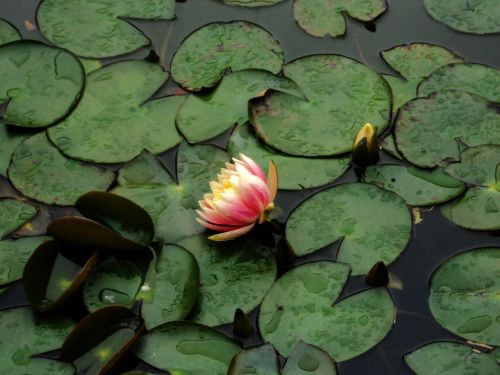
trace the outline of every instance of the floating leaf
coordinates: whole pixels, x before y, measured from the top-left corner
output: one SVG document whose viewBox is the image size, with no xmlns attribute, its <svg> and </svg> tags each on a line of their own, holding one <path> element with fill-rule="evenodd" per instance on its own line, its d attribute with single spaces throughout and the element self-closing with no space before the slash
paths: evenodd
<svg viewBox="0 0 500 375">
<path fill-rule="evenodd" d="M 284 75 L 297 83 L 307 100 L 283 93 L 269 92 L 262 98 L 254 99 L 250 109 L 252 114 L 250 120 L 254 126 L 258 135 L 269 145 L 288 154 L 303 156 L 328 156 L 344 153 L 351 150 L 353 139 L 364 124 L 368 122 L 377 127 L 380 132 L 388 126 L 390 111 L 390 90 L 385 81 L 375 72 L 366 66 L 351 59 L 337 55 L 306 56 L 284 66 Z"/>
<path fill-rule="evenodd" d="M 280 374 L 279 367 L 279 360 L 277 354 L 272 345 L 268 344 L 265 344 L 258 347 L 254 347 L 243 350 L 234 356 L 231 362 L 227 375 L 253 374 L 278 375 Z"/>
<path fill-rule="evenodd" d="M 500 6 L 497 0 L 482 0 L 478 1 L 458 0 L 424 0 L 426 10 L 434 19 L 445 24 L 453 29 L 467 33 L 476 34 L 487 34 L 500 32 L 500 18 L 498 15 L 500 10 Z"/>
<path fill-rule="evenodd" d="M 435 342 L 421 347 L 403 357 L 408 366 L 418 375 L 432 375 L 436 374 L 443 375 L 494 375 L 499 373 L 500 367 L 490 355 L 483 353 L 474 351 L 469 347 L 465 345 L 453 342 Z"/>
<path fill-rule="evenodd" d="M 316 158 L 296 157 L 277 152 L 259 141 L 254 134 L 249 124 L 244 124 L 236 128 L 229 139 L 228 146 L 228 151 L 233 157 L 237 157 L 242 153 L 252 158 L 267 172 L 267 166 L 270 159 L 275 163 L 279 175 L 278 184 L 280 189 L 295 190 L 320 186 L 336 180 L 348 169 L 350 160 L 348 157 L 338 158 Z"/>
<path fill-rule="evenodd" d="M 230 363 L 235 354 L 241 351 L 241 347 L 221 333 L 211 328 L 191 322 L 178 321 L 165 324 L 158 327 L 148 333 L 141 338 L 134 350 L 136 355 L 142 360 L 148 364 L 163 370 L 185 372 L 190 375 L 226 375 Z"/>
<path fill-rule="evenodd" d="M 8 102 L 3 118 L 6 123 L 31 128 L 46 127 L 58 121 L 70 112 L 79 99 L 85 83 L 85 75 L 82 65 L 76 57 L 67 51 L 52 47 L 33 41 L 19 41 L 0 46 L 0 103 Z"/>
<path fill-rule="evenodd" d="M 226 75 L 212 94 L 208 95 L 201 95 L 193 94 L 189 96 L 180 108 L 177 117 L 177 127 L 190 143 L 195 143 L 215 137 L 232 126 L 245 123 L 248 119 L 248 101 L 252 98 L 259 96 L 269 88 L 300 97 L 300 92 L 290 79 L 277 77 L 266 71 L 252 70 L 245 70 Z"/>
<path fill-rule="evenodd" d="M 175 0 L 149 0 L 145 2 L 138 0 L 109 0 L 105 2 L 99 2 L 83 0 L 74 0 L 69 3 L 64 0 L 43 0 L 40 5 L 37 12 L 37 19 L 40 29 L 46 38 L 55 44 L 68 49 L 80 56 L 99 58 L 115 56 L 131 52 L 141 47 L 150 45 L 150 40 L 139 30 L 124 18 L 143 19 L 168 20 L 174 17 Z"/>
<path fill-rule="evenodd" d="M 252 23 L 241 21 L 235 21 L 226 23 L 215 23 L 209 24 L 195 31 L 183 41 L 173 58 L 171 67 L 173 79 L 187 90 L 197 91 L 206 87 L 212 87 L 220 80 L 226 71 L 230 70 L 234 72 L 249 69 L 261 69 L 276 74 L 280 72 L 284 59 L 283 52 L 277 42 L 267 31 Z"/>
<path fill-rule="evenodd" d="M 500 114 L 495 104 L 479 96 L 461 91 L 448 90 L 435 93 L 427 97 L 415 99 L 405 104 L 401 109 L 395 125 L 395 133 L 398 150 L 402 153 L 407 160 L 420 167 L 433 167 L 441 165 L 448 161 L 458 161 L 460 156 L 460 143 L 464 143 L 469 146 L 477 146 L 483 144 L 500 144 L 500 133 L 497 128 L 500 121 Z"/>
<path fill-rule="evenodd" d="M 255 7 L 259 7 L 270 6 L 278 3 L 284 1 L 282 0 L 222 0 L 224 3 L 230 5 L 235 6 L 250 7 L 248 8 Z"/>
<path fill-rule="evenodd" d="M 301 340 L 317 346 L 324 350 L 337 361 L 344 361 L 360 355 L 374 346 L 384 338 L 392 326 L 395 314 L 395 308 L 389 294 L 385 288 L 370 289 L 346 298 L 332 306 L 332 301 L 338 298 L 349 275 L 349 267 L 344 264 L 326 261 L 319 261 L 301 265 L 284 274 L 273 286 L 265 298 L 261 306 L 258 321 L 261 334 L 264 340 L 274 345 L 281 355 L 288 357 L 296 343 Z"/>
<path fill-rule="evenodd" d="M 365 182 L 374 184 L 384 189 L 392 191 L 402 197 L 408 205 L 415 206 L 427 206 L 439 204 L 450 200 L 462 193 L 466 188 L 465 184 L 447 175 L 440 168 L 429 171 L 397 165 L 379 165 L 367 168 L 365 175 Z"/>
<path fill-rule="evenodd" d="M 354 275 L 367 273 L 377 260 L 389 264 L 394 261 L 405 248 L 410 238 L 412 223 L 411 215 L 403 200 L 395 194 L 368 184 L 350 183 L 325 190 L 313 196 L 295 209 L 290 216 L 286 225 L 286 237 L 294 252 L 300 256 L 306 255 L 322 248 L 338 240 L 342 241 L 337 257 L 338 261 L 350 264 Z"/>
<path fill-rule="evenodd" d="M 178 144 L 181 139 L 175 127 L 175 118 L 177 110 L 185 98 L 181 96 L 173 96 L 156 99 L 145 103 L 167 80 L 168 75 L 159 65 L 137 60 L 113 63 L 93 72 L 87 77 L 86 88 L 81 101 L 75 111 L 61 123 L 50 129 L 48 133 L 51 140 L 64 154 L 77 159 L 102 163 L 113 163 L 129 161 L 138 155 L 145 149 L 153 153 L 160 153 Z"/>
<path fill-rule="evenodd" d="M 498 271 L 500 266 L 500 248 L 485 248 L 472 250 L 455 256 L 447 261 L 433 274 L 430 285 L 431 291 L 429 302 L 431 312 L 440 325 L 459 336 L 482 343 L 493 345 L 500 345 L 500 321 L 494 316 L 500 309 L 500 301 L 498 297 L 500 285 L 500 275 Z"/>
<path fill-rule="evenodd" d="M 83 58 L 79 58 L 84 68 L 85 72 L 87 75 L 96 70 L 102 67 L 103 64 L 102 64 L 101 60 Z"/>
<path fill-rule="evenodd" d="M 412 44 L 396 46 L 380 53 L 385 62 L 404 78 L 401 78 L 389 75 L 384 75 L 384 77 L 391 87 L 394 99 L 393 108 L 394 112 L 404 104 L 417 96 L 417 87 L 420 82 L 441 66 L 452 63 L 462 62 L 463 60 L 453 52 L 443 47 L 424 43 L 412 43 Z"/>
<path fill-rule="evenodd" d="M 447 65 L 435 70 L 432 74 L 421 82 L 418 87 L 418 96 L 426 96 L 436 91 L 453 89 L 454 90 L 461 90 L 481 96 L 493 102 L 500 102 L 500 71 L 494 68 L 479 64 L 458 63 Z"/>
<path fill-rule="evenodd" d="M 293 5 L 293 10 L 294 16 L 300 27 L 305 30 L 308 34 L 318 37 L 323 37 L 327 35 L 334 37 L 341 36 L 346 33 L 346 24 L 345 15 L 362 22 L 366 22 L 374 20 L 387 10 L 387 0 L 294 0 Z"/>
<path fill-rule="evenodd" d="M 230 159 L 226 152 L 214 146 L 206 145 L 190 146 L 186 144 L 181 144 L 177 157 L 177 170 L 178 184 L 176 184 L 161 164 L 153 155 L 145 153 L 126 165 L 119 171 L 118 186 L 112 192 L 125 197 L 135 202 L 146 210 L 151 216 L 155 224 L 156 231 L 155 238 L 163 242 L 172 243 L 191 235 L 203 232 L 204 228 L 196 222 L 198 203 L 202 196 L 210 190 L 208 185 L 216 176 Z"/>
<path fill-rule="evenodd" d="M 232 322 L 235 311 L 238 307 L 247 314 L 258 305 L 275 280 L 277 271 L 276 261 L 271 249 L 248 236 L 237 240 L 224 243 L 211 241 L 200 235 L 188 238 L 178 243 L 192 253 L 196 259 L 200 269 L 200 294 L 197 305 L 191 316 L 192 320 L 208 325 L 213 326 Z"/>
<path fill-rule="evenodd" d="M 283 371 L 283 375 L 337 375 L 337 371 L 335 363 L 327 353 L 320 349 L 312 345 L 306 343 L 302 341 L 298 341 L 287 360 Z"/>
<path fill-rule="evenodd" d="M 2 19 L 0 19 L 0 45 L 16 41 L 21 39 L 21 37 L 19 33 L 15 27 L 8 22 Z"/>
<path fill-rule="evenodd" d="M 0 311 L 0 348 L 0 373 L 5 374 L 52 374 L 52 372 L 45 372 L 44 369 L 48 369 L 55 374 L 70 374 L 74 372 L 63 369 L 66 367 L 73 368 L 69 365 L 59 364 L 53 361 L 30 358 L 30 356 L 58 349 L 62 344 L 74 325 L 70 319 L 60 315 L 41 316 L 37 315 L 28 307 L 21 307 L 12 309 Z"/>
<path fill-rule="evenodd" d="M 26 202 L 17 199 L 1 198 L 0 201 L 0 238 L 2 238 L 32 219 L 38 213 L 38 208 Z"/>
<path fill-rule="evenodd" d="M 92 166 L 64 157 L 48 140 L 45 133 L 38 133 L 25 140 L 14 150 L 8 172 L 10 180 L 17 189 L 27 196 L 41 202 L 60 205 L 72 205 L 84 193 L 95 190 L 106 190 L 114 180 L 114 175 L 112 171 Z"/>
<path fill-rule="evenodd" d="M 0 149 L 0 175 L 6 177 L 12 154 L 15 149 L 24 139 L 28 138 L 29 134 L 20 131 L 16 128 L 12 126 L 6 126 L 0 119 L 0 143 L 2 146 Z"/>
</svg>

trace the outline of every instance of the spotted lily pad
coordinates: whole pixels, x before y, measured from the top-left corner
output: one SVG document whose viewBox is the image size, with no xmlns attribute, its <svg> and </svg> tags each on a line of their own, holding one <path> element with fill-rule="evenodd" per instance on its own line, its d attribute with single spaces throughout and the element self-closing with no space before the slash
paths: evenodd
<svg viewBox="0 0 500 375">
<path fill-rule="evenodd" d="M 397 46 L 382 52 L 381 55 L 385 62 L 404 78 L 401 78 L 389 75 L 383 75 L 391 87 L 394 99 L 393 107 L 393 111 L 395 111 L 408 101 L 417 97 L 417 87 L 420 82 L 438 68 L 444 65 L 452 63 L 462 62 L 463 60 L 453 52 L 443 47 L 424 43 L 415 43 L 411 44 Z"/>
<path fill-rule="evenodd" d="M 421 347 L 405 356 L 404 359 L 408 366 L 418 375 L 494 375 L 499 373 L 500 367 L 495 361 L 492 355 L 474 351 L 469 347 L 460 343 L 450 342 L 436 342 Z"/>
<path fill-rule="evenodd" d="M 19 200 L 6 198 L 8 199 L 0 199 L 0 238 L 1 238 L 15 230 L 25 223 L 32 219 L 37 214 L 38 210 L 36 207 L 26 202 Z"/>
<path fill-rule="evenodd" d="M 6 123 L 31 128 L 45 127 L 53 124 L 68 114 L 79 99 L 85 83 L 85 75 L 82 65 L 76 57 L 67 51 L 45 45 L 41 43 L 32 41 L 20 41 L 0 46 L 0 103 L 8 102 L 3 118 Z"/>
<path fill-rule="evenodd" d="M 500 114 L 495 104 L 482 97 L 462 91 L 447 90 L 434 93 L 427 97 L 415 99 L 405 104 L 401 109 L 395 125 L 395 134 L 398 149 L 407 160 L 420 167 L 433 167 L 445 164 L 448 161 L 458 161 L 460 156 L 460 144 L 463 143 L 471 147 L 483 144 L 500 144 L 500 133 L 498 129 L 500 122 Z"/>
<path fill-rule="evenodd" d="M 337 55 L 317 55 L 301 58 L 284 66 L 284 75 L 296 82 L 307 100 L 279 92 L 269 92 L 262 98 L 253 100 L 251 108 L 251 121 L 258 135 L 269 145 L 288 154 L 302 156 L 328 156 L 344 153 L 351 150 L 353 139 L 364 124 L 368 122 L 378 127 L 379 132 L 388 127 L 390 112 L 390 90 L 386 82 L 375 72 L 366 66 L 351 59 Z"/>
<path fill-rule="evenodd" d="M 465 184 L 451 177 L 445 173 L 440 168 L 429 171 L 423 170 L 416 168 L 397 165 L 379 165 L 367 168 L 365 175 L 365 182 L 372 183 L 384 189 L 392 191 L 396 193 L 403 198 L 408 205 L 415 206 L 427 206 L 439 204 L 450 200 L 462 193 L 466 188 Z"/>
<path fill-rule="evenodd" d="M 226 375 L 231 360 L 237 353 L 241 351 L 241 347 L 223 334 L 211 328 L 191 322 L 178 321 L 169 323 L 159 326 L 142 337 L 134 349 L 135 354 L 146 363 L 160 369 L 192 375 Z"/>
<path fill-rule="evenodd" d="M 193 94 L 189 96 L 180 108 L 177 117 L 177 127 L 190 143 L 195 143 L 215 137 L 232 126 L 242 124 L 248 120 L 248 101 L 252 98 L 259 96 L 268 89 L 272 89 L 298 96 L 300 97 L 300 92 L 294 83 L 288 79 L 277 77 L 268 72 L 260 70 L 245 70 L 226 75 L 212 94 L 208 95 L 201 95 Z"/>
<path fill-rule="evenodd" d="M 386 0 L 294 0 L 293 5 L 294 16 L 300 27 L 305 30 L 308 34 L 318 37 L 323 37 L 327 35 L 334 37 L 341 36 L 346 33 L 346 27 L 345 14 L 352 18 L 362 22 L 366 22 L 374 20 L 387 10 L 387 4 Z"/>
<path fill-rule="evenodd" d="M 150 40 L 139 30 L 134 26 L 127 22 L 126 18 L 143 19 L 155 19 L 168 20 L 174 17 L 175 0 L 150 0 L 146 2 L 139 0 L 108 0 L 104 2 L 100 1 L 74 0 L 69 3 L 64 0 L 43 0 L 37 11 L 37 19 L 40 29 L 46 38 L 55 44 L 68 49 L 80 56 L 98 58 L 115 56 L 131 52 L 139 48 L 150 44 Z"/>
<path fill-rule="evenodd" d="M 236 71 L 250 69 L 261 69 L 276 74 L 280 72 L 284 59 L 283 52 L 277 41 L 267 31 L 252 23 L 241 21 L 235 21 L 226 23 L 215 23 L 204 26 L 193 33 L 185 39 L 173 58 L 171 67 L 173 79 L 187 90 L 197 91 L 203 88 L 214 86 L 222 77 L 226 71 Z"/>
<path fill-rule="evenodd" d="M 500 32 L 500 17 L 498 16 L 500 11 L 500 3 L 496 0 L 424 0 L 426 10 L 434 19 L 445 24 L 453 29 L 467 33 L 476 34 L 487 34 Z"/>
<path fill-rule="evenodd" d="M 247 314 L 258 305 L 275 280 L 277 271 L 276 261 L 271 249 L 248 236 L 228 243 L 220 243 L 207 240 L 205 236 L 200 235 L 188 238 L 178 243 L 191 252 L 196 259 L 200 269 L 200 294 L 197 305 L 191 316 L 192 320 L 207 325 L 214 326 L 232 322 L 235 311 L 238 307 Z"/>
<path fill-rule="evenodd" d="M 27 196 L 41 202 L 60 205 L 72 205 L 84 193 L 95 190 L 106 190 L 114 180 L 115 176 L 112 171 L 92 166 L 64 157 L 49 141 L 45 133 L 38 133 L 25 140 L 14 150 L 8 172 L 10 180 L 17 189 Z"/>
<path fill-rule="evenodd" d="M 498 297 L 500 289 L 500 276 L 498 271 L 500 266 L 500 248 L 483 248 L 465 252 L 454 257 L 445 262 L 433 275 L 430 283 L 431 293 L 429 299 L 429 304 L 431 312 L 440 325 L 458 335 L 467 339 L 491 345 L 500 345 L 500 323 L 495 315 L 500 309 L 500 301 Z"/>
<path fill-rule="evenodd" d="M 2 146 L 0 149 L 0 176 L 7 177 L 7 173 L 8 167 L 10 163 L 12 153 L 19 144 L 30 135 L 25 132 L 19 131 L 17 127 L 5 125 L 0 119 L 0 143 Z"/>
<path fill-rule="evenodd" d="M 376 261 L 382 261 L 387 264 L 393 262 L 405 248 L 410 238 L 412 223 L 411 215 L 403 200 L 398 195 L 368 184 L 350 183 L 337 186 L 323 191 L 311 197 L 295 209 L 290 216 L 286 225 L 286 237 L 293 251 L 299 256 L 306 255 L 322 248 L 338 240 L 342 240 L 337 257 L 338 261 L 350 264 L 352 271 L 354 275 L 367 273 Z M 384 220 L 379 219 L 384 216 Z"/>
<path fill-rule="evenodd" d="M 81 101 L 75 111 L 62 122 L 49 130 L 49 138 L 64 154 L 77 159 L 102 163 L 114 163 L 128 161 L 137 156 L 145 149 L 153 153 L 160 153 L 178 144 L 181 139 L 175 128 L 175 117 L 178 108 L 184 100 L 184 96 L 175 96 L 156 99 L 145 103 L 167 80 L 168 74 L 158 65 L 144 61 L 132 60 L 108 65 L 91 73 L 88 77 L 85 91 Z"/>
<path fill-rule="evenodd" d="M 16 41 L 21 39 L 21 37 L 19 33 L 15 27 L 8 22 L 2 19 L 0 19 L 0 45 Z"/>
<path fill-rule="evenodd" d="M 320 349 L 314 346 L 301 341 L 299 341 L 294 347 L 287 361 L 283 370 L 283 375 L 337 375 L 337 371 L 335 363 L 327 353 Z"/>
<path fill-rule="evenodd" d="M 435 70 L 432 74 L 421 82 L 418 87 L 418 92 L 419 96 L 426 96 L 434 92 L 441 90 L 447 90 L 452 89 L 465 91 L 482 96 L 491 101 L 496 102 L 500 102 L 500 71 L 494 68 L 485 65 L 468 63 L 457 63 L 447 65 Z"/>
<path fill-rule="evenodd" d="M 299 266 L 286 273 L 275 283 L 265 298 L 261 306 L 258 321 L 260 332 L 264 340 L 274 345 L 281 355 L 288 357 L 296 343 L 301 340 L 317 346 L 324 350 L 336 361 L 344 361 L 360 355 L 374 346 L 384 338 L 391 328 L 394 320 L 395 308 L 389 294 L 385 288 L 370 289 L 343 299 L 332 306 L 332 301 L 338 298 L 349 275 L 349 265 L 326 261 L 318 261 Z"/>
<path fill-rule="evenodd" d="M 190 146 L 186 144 L 182 144 L 179 149 L 177 157 L 177 173 L 178 183 L 176 184 L 172 178 L 157 159 L 153 155 L 145 153 L 123 167 L 119 172 L 118 187 L 112 191 L 116 194 L 121 195 L 133 201 L 145 209 L 151 216 L 154 222 L 156 230 L 155 235 L 157 240 L 169 243 L 173 243 L 187 236 L 203 232 L 204 228 L 196 222 L 198 203 L 202 196 L 210 190 L 208 185 L 209 181 L 213 180 L 225 163 L 229 161 L 229 157 L 225 151 L 214 146 L 206 145 Z"/>
<path fill-rule="evenodd" d="M 251 374 L 280 375 L 279 366 L 279 360 L 277 354 L 272 345 L 268 344 L 261 345 L 263 346 L 249 348 L 242 351 L 234 356 L 232 360 L 227 374 L 230 375 Z"/>
<path fill-rule="evenodd" d="M 350 161 L 349 157 L 329 158 L 318 158 L 296 157 L 281 153 L 276 151 L 264 144 L 254 135 L 253 130 L 249 124 L 243 124 L 235 129 L 229 140 L 228 147 L 229 153 L 234 157 L 238 157 L 240 153 L 250 157 L 263 167 L 267 174 L 267 166 L 270 159 L 275 163 L 279 175 L 278 182 L 278 189 L 295 190 L 320 186 L 336 180 L 348 169 Z"/>
<path fill-rule="evenodd" d="M 73 374 L 73 369 L 71 365 L 57 363 L 59 362 L 31 358 L 32 355 L 40 354 L 57 349 L 61 346 L 74 325 L 70 319 L 60 315 L 38 316 L 28 307 L 23 307 L 0 311 L 0 348 L 0 373 L 5 374 L 32 374 L 36 373 L 66 375 Z"/>
</svg>

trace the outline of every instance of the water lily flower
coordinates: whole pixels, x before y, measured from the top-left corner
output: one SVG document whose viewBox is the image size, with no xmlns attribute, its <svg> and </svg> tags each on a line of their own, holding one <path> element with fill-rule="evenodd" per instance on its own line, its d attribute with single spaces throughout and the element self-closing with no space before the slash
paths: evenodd
<svg viewBox="0 0 500 375">
<path fill-rule="evenodd" d="M 380 160 L 380 148 L 377 142 L 377 127 L 367 123 L 360 130 L 355 137 L 352 148 L 352 160 L 355 165 L 359 167 L 364 167 L 375 164 Z"/>
<path fill-rule="evenodd" d="M 217 241 L 231 240 L 247 233 L 258 223 L 262 223 L 268 219 L 268 214 L 274 207 L 274 200 L 277 190 L 277 171 L 273 162 L 269 161 L 269 171 L 267 179 L 262 169 L 255 161 L 240 153 L 240 159 L 233 158 L 234 163 L 226 163 L 226 168 L 222 168 L 217 181 L 210 181 L 211 193 L 205 194 L 203 198 L 199 203 L 201 210 L 197 210 L 199 217 L 197 221 L 205 227 L 221 233 L 210 236 L 209 239 Z"/>
</svg>

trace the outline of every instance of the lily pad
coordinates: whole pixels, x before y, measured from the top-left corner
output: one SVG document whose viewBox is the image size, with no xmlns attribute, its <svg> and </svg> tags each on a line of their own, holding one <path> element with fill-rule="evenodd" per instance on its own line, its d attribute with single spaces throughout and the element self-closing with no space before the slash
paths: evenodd
<svg viewBox="0 0 500 375">
<path fill-rule="evenodd" d="M 229 160 L 227 153 L 221 149 L 210 145 L 202 145 L 190 146 L 186 144 L 181 144 L 177 156 L 177 184 L 160 163 L 153 155 L 145 153 L 126 165 L 119 171 L 118 186 L 112 192 L 130 199 L 145 209 L 151 216 L 154 222 L 156 230 L 155 235 L 156 240 L 168 243 L 173 243 L 191 235 L 203 232 L 206 229 L 196 222 L 198 202 L 210 189 L 208 185 L 216 176 Z"/>
<path fill-rule="evenodd" d="M 235 6 L 250 7 L 248 8 L 255 7 L 259 7 L 270 6 L 278 3 L 284 1 L 282 0 L 222 0 L 224 3 L 230 5 Z"/>
<path fill-rule="evenodd" d="M 32 355 L 40 354 L 57 349 L 61 346 L 74 325 L 70 319 L 60 315 L 41 316 L 37 315 L 28 307 L 21 307 L 12 309 L 0 311 L 0 346 L 2 349 L 0 352 L 0 372 L 3 374 L 21 374 L 32 373 L 55 374 L 72 374 L 73 371 L 64 370 L 63 367 L 73 368 L 69 365 L 59 365 L 56 361 L 51 361 L 31 358 Z M 26 368 L 36 370 L 33 372 L 25 372 Z M 46 372 L 42 370 L 47 368 L 54 372 Z"/>
<path fill-rule="evenodd" d="M 500 367 L 495 361 L 492 355 L 474 351 L 469 347 L 460 343 L 450 342 L 437 342 L 423 346 L 403 357 L 408 366 L 418 375 L 494 375 L 499 373 Z"/>
<path fill-rule="evenodd" d="M 156 99 L 145 103 L 167 80 L 168 74 L 158 65 L 144 61 L 132 60 L 114 63 L 92 72 L 87 78 L 86 88 L 81 101 L 75 111 L 61 123 L 50 129 L 48 133 L 51 140 L 64 154 L 77 159 L 101 163 L 115 163 L 129 161 L 138 155 L 145 149 L 153 153 L 161 153 L 178 144 L 181 139 L 175 127 L 175 118 L 177 110 L 184 100 L 184 96 L 173 96 Z"/>
<path fill-rule="evenodd" d="M 80 56 L 97 58 L 110 57 L 128 53 L 141 47 L 150 45 L 150 40 L 139 30 L 128 22 L 126 18 L 141 19 L 170 20 L 174 17 L 175 0 L 153 0 L 146 3 L 139 0 L 109 0 L 105 2 L 98 1 L 74 0 L 69 3 L 64 0 L 43 0 L 40 5 L 37 12 L 37 22 L 44 36 L 56 45 L 66 48 Z"/>
<path fill-rule="evenodd" d="M 200 269 L 200 294 L 197 305 L 191 315 L 193 321 L 212 326 L 233 322 L 235 311 L 239 307 L 243 312 L 248 313 L 258 305 L 275 280 L 277 273 L 276 261 L 272 250 L 268 247 L 247 236 L 228 243 L 221 243 L 208 240 L 205 236 L 200 235 L 188 238 L 178 243 L 185 248 L 195 257 Z"/>
<path fill-rule="evenodd" d="M 240 70 L 253 69 L 261 69 L 276 74 L 280 72 L 284 59 L 283 51 L 276 40 L 267 31 L 256 25 L 245 21 L 234 21 L 225 23 L 213 23 L 202 27 L 194 32 L 183 41 L 173 58 L 171 68 L 173 79 L 183 87 L 191 91 L 195 91 L 214 86 L 228 70 L 235 72 Z"/>
<path fill-rule="evenodd" d="M 495 104 L 482 97 L 462 91 L 447 90 L 434 93 L 427 97 L 415 99 L 405 104 L 401 109 L 395 124 L 395 134 L 398 149 L 408 161 L 420 167 L 433 167 L 445 164 L 446 162 L 460 160 L 460 142 L 470 147 L 485 144 L 500 144 L 500 134 L 498 127 L 500 120 L 500 114 Z"/>
<path fill-rule="evenodd" d="M 16 41 L 21 39 L 21 36 L 15 27 L 5 20 L 1 19 L 0 20 L 0 45 Z"/>
<path fill-rule="evenodd" d="M 85 83 L 85 72 L 79 60 L 69 52 L 58 48 L 51 47 L 35 41 L 19 41 L 0 46 L 0 103 L 8 101 L 3 119 L 8 124 L 31 128 L 46 127 L 60 120 L 70 112 L 79 99 Z"/>
<path fill-rule="evenodd" d="M 3 198 L 0 201 L 0 238 L 2 238 L 32 219 L 38 212 L 38 208 L 26 202 L 17 199 Z"/>
<path fill-rule="evenodd" d="M 251 107 L 251 121 L 257 133 L 268 145 L 291 155 L 306 156 L 327 156 L 350 152 L 354 138 L 363 125 L 368 122 L 377 127 L 380 132 L 388 126 L 390 114 L 390 89 L 382 77 L 368 67 L 349 58 L 337 55 L 317 55 L 301 58 L 284 66 L 284 75 L 297 83 L 307 100 L 283 93 L 270 91 L 263 98 L 253 99 Z"/>
<path fill-rule="evenodd" d="M 487 34 L 500 32 L 500 17 L 498 17 L 500 10 L 500 5 L 497 0 L 476 0 L 472 1 L 464 0 L 424 0 L 426 10 L 434 19 L 445 24 L 453 29 L 467 33 L 476 34 Z"/>
<path fill-rule="evenodd" d="M 500 323 L 494 314 L 500 310 L 500 301 L 498 297 L 500 286 L 500 276 L 498 270 L 500 266 L 500 248 L 484 248 L 468 251 L 453 257 L 444 263 L 433 275 L 430 283 L 431 293 L 429 300 L 430 311 L 440 325 L 459 336 L 475 341 L 491 345 L 500 345 Z"/>
<path fill-rule="evenodd" d="M 192 322 L 177 321 L 159 326 L 142 337 L 134 349 L 135 354 L 142 360 L 150 365 L 163 370 L 185 372 L 191 375 L 226 375 L 231 360 L 237 353 L 241 351 L 241 347 L 223 334 L 211 328 Z"/>
<path fill-rule="evenodd" d="M 2 146 L 0 149 L 0 176 L 7 177 L 7 172 L 10 162 L 12 153 L 15 149 L 24 139 L 28 138 L 30 134 L 20 131 L 16 127 L 12 126 L 6 126 L 0 119 L 0 143 Z"/>
<path fill-rule="evenodd" d="M 25 195 L 38 201 L 49 204 L 66 205 L 72 205 L 84 193 L 95 190 L 106 190 L 114 180 L 115 176 L 112 171 L 92 166 L 64 157 L 50 142 L 45 133 L 38 133 L 25 140 L 14 150 L 8 172 L 10 180 L 15 187 Z"/>
<path fill-rule="evenodd" d="M 283 370 L 283 375 L 337 375 L 337 371 L 335 363 L 327 353 L 320 349 L 314 346 L 301 341 L 299 341 L 294 347 L 287 361 Z"/>
<path fill-rule="evenodd" d="M 482 64 L 462 63 L 456 63 L 443 66 L 435 71 L 428 77 L 421 82 L 418 87 L 418 96 L 426 96 L 436 91 L 453 89 L 466 91 L 483 97 L 494 102 L 500 102 L 500 71 L 496 69 Z"/>
<path fill-rule="evenodd" d="M 389 75 L 383 75 L 391 87 L 394 99 L 393 110 L 394 112 L 404 104 L 417 96 L 417 87 L 420 82 L 434 71 L 442 66 L 453 63 L 458 63 L 463 61 L 460 57 L 453 52 L 443 47 L 424 43 L 412 43 L 412 44 L 396 46 L 380 53 L 385 62 L 404 78 L 401 78 Z"/>
<path fill-rule="evenodd" d="M 245 70 L 226 75 L 212 94 L 206 95 L 191 94 L 180 108 L 177 115 L 177 126 L 179 130 L 190 143 L 194 143 L 206 140 L 216 136 L 233 126 L 245 123 L 248 119 L 248 101 L 252 98 L 259 96 L 268 89 L 272 89 L 301 97 L 300 91 L 290 79 L 277 77 L 268 72 L 259 70 Z"/>
<path fill-rule="evenodd" d="M 318 261 L 299 266 L 284 274 L 273 286 L 265 298 L 261 306 L 258 321 L 260 331 L 264 340 L 274 345 L 281 355 L 288 357 L 296 343 L 301 340 L 317 346 L 325 351 L 337 361 L 344 361 L 355 357 L 369 350 L 383 339 L 392 327 L 395 314 L 395 308 L 389 294 L 385 288 L 370 289 L 351 296 L 333 305 L 331 301 L 338 298 L 349 275 L 349 267 L 344 264 L 326 261 Z"/>
<path fill-rule="evenodd" d="M 374 184 L 384 189 L 392 191 L 402 197 L 408 205 L 415 206 L 425 206 L 436 205 L 450 200 L 462 193 L 466 188 L 465 184 L 451 177 L 445 173 L 440 168 L 430 171 L 396 165 L 379 165 L 366 168 L 365 176 L 365 182 Z"/>
<path fill-rule="evenodd" d="M 387 0 L 294 0 L 293 5 L 294 16 L 300 27 L 305 30 L 308 34 L 318 37 L 323 37 L 327 35 L 334 37 L 341 36 L 346 33 L 346 26 L 345 15 L 362 22 L 372 21 L 384 13 L 387 9 Z"/>
<path fill-rule="evenodd" d="M 243 124 L 235 129 L 230 138 L 228 144 L 228 151 L 234 157 L 238 157 L 240 153 L 250 157 L 263 167 L 267 174 L 267 169 L 268 161 L 271 160 L 275 163 L 279 175 L 278 184 L 279 189 L 292 190 L 296 190 L 320 186 L 335 181 L 349 168 L 350 162 L 350 157 L 328 158 L 317 158 L 297 157 L 277 152 L 263 143 L 254 135 L 253 130 L 249 124 Z"/>
<path fill-rule="evenodd" d="M 279 360 L 276 352 L 272 345 L 268 344 L 261 345 L 263 346 L 249 348 L 242 351 L 234 356 L 231 362 L 227 375 L 253 374 L 272 375 L 280 375 L 279 366 Z"/>
<path fill-rule="evenodd" d="M 25 265 L 32 254 L 41 244 L 49 239 L 49 237 L 41 236 L 35 237 L 26 237 L 15 240 L 4 240 L 0 241 L 0 285 L 4 285 L 15 281 L 21 279 Z"/>
<path fill-rule="evenodd" d="M 337 257 L 338 261 L 350 264 L 352 271 L 354 275 L 367 273 L 376 262 L 382 261 L 386 264 L 392 263 L 405 248 L 410 238 L 412 226 L 412 221 L 410 213 L 404 202 L 398 195 L 369 184 L 349 183 L 330 188 L 313 196 L 300 205 L 291 213 L 286 225 L 286 239 L 297 256 L 304 256 L 322 248 L 338 240 L 342 240 Z"/>
</svg>

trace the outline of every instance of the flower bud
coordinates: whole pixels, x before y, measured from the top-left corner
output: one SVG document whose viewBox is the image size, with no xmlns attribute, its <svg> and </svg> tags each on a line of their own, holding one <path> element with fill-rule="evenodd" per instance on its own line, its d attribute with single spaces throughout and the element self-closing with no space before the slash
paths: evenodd
<svg viewBox="0 0 500 375">
<path fill-rule="evenodd" d="M 380 160 L 380 148 L 377 142 L 377 127 L 367 123 L 361 129 L 357 134 L 354 140 L 352 148 L 352 161 L 355 166 L 364 167 L 375 164 Z"/>
</svg>

